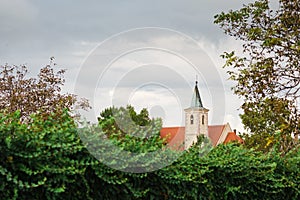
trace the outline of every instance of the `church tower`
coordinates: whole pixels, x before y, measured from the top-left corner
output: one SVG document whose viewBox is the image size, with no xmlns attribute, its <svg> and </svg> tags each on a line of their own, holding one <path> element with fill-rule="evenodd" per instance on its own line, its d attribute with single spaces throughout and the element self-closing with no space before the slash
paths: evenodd
<svg viewBox="0 0 300 200">
<path fill-rule="evenodd" d="M 184 142 L 185 149 L 188 149 L 191 145 L 197 141 L 197 136 L 201 134 L 208 136 L 208 109 L 204 108 L 202 102 L 198 88 L 198 82 L 196 81 L 193 95 L 191 105 L 192 106 L 184 110 L 185 112 L 185 144 Z"/>
</svg>

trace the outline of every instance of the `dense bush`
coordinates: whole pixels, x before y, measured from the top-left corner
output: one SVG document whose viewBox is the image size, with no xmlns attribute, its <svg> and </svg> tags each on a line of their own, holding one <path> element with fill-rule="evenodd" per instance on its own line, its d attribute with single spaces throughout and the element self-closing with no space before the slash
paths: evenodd
<svg viewBox="0 0 300 200">
<path fill-rule="evenodd" d="M 201 157 L 202 152 L 196 144 L 190 150 L 185 152 L 173 164 L 154 172 L 144 173 L 128 173 L 116 170 L 108 167 L 92 157 L 82 144 L 78 136 L 76 126 L 66 111 L 58 123 L 56 116 L 50 116 L 45 120 L 36 115 L 32 117 L 32 123 L 28 125 L 20 123 L 20 113 L 16 112 L 10 115 L 0 115 L 0 199 L 300 199 L 300 154 L 296 151 L 281 157 L 275 152 L 264 154 L 245 148 L 236 144 L 220 145 L 212 150 L 206 155 Z"/>
<path fill-rule="evenodd" d="M 76 130 L 74 122 L 65 111 L 64 115 L 59 117 L 59 120 L 64 120 L 64 123 L 57 123 L 57 117 L 53 116 L 49 116 L 47 120 L 43 120 L 37 116 L 32 116 L 32 123 L 29 125 L 20 123 L 21 117 L 20 112 L 16 112 L 10 115 L 1 115 L 0 122 L 0 148 L 1 156 L 0 175 L 1 190 L 0 199 L 9 199 L 18 197 L 18 199 L 42 199 L 46 197 L 49 199 L 55 199 L 76 196 L 81 197 L 85 195 L 85 182 L 83 178 L 86 167 L 85 148 L 80 144 L 80 140 L 76 134 Z M 84 191 L 77 191 L 79 187 Z"/>
</svg>

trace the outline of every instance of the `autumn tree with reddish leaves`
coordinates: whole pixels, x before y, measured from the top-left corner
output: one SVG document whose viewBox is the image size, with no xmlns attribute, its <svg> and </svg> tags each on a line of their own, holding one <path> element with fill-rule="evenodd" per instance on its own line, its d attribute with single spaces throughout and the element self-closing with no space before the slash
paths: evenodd
<svg viewBox="0 0 300 200">
<path fill-rule="evenodd" d="M 55 72 L 56 63 L 53 64 L 54 58 L 51 58 L 49 64 L 42 68 L 40 70 L 36 78 L 28 77 L 28 69 L 26 65 L 0 65 L 0 110 L 3 112 L 12 113 L 18 110 L 20 113 L 23 122 L 27 120 L 31 114 L 36 113 L 46 117 L 54 113 L 59 115 L 64 109 L 71 111 L 76 108 L 87 109 L 89 108 L 89 104 L 87 100 L 83 98 L 79 98 L 73 94 L 64 94 L 60 91 L 65 82 L 64 76 L 65 70 L 61 69 Z"/>
</svg>

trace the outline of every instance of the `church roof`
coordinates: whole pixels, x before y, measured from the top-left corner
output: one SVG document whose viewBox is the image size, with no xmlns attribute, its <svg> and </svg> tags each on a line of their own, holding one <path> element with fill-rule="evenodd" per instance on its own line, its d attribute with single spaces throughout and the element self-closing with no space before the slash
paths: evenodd
<svg viewBox="0 0 300 200">
<path fill-rule="evenodd" d="M 168 145 L 169 146 L 174 149 L 180 150 L 184 150 L 184 145 L 185 133 L 185 127 L 165 127 L 160 130 L 160 134 L 162 138 L 166 138 Z M 213 146 L 216 146 L 219 140 L 226 125 L 212 125 L 208 126 L 208 136 L 212 142 Z M 233 132 L 228 132 L 225 140 L 224 143 L 227 143 L 231 141 L 237 141 L 242 143 L 243 141 L 242 139 Z"/>
<path fill-rule="evenodd" d="M 213 145 L 216 146 L 219 140 L 219 138 L 220 138 L 225 127 L 225 125 L 210 125 L 212 126 L 208 126 L 208 135 Z"/>
<path fill-rule="evenodd" d="M 198 83 L 196 80 L 196 82 L 193 95 L 191 105 L 192 108 L 198 107 L 199 108 L 203 108 L 203 106 L 199 91 L 198 86 L 197 87 Z"/>
<path fill-rule="evenodd" d="M 237 135 L 236 134 L 235 132 L 229 132 L 224 142 L 225 144 L 233 141 L 237 141 L 241 143 L 245 142 Z"/>
<path fill-rule="evenodd" d="M 185 137 L 185 127 L 165 127 L 160 130 L 160 134 L 161 138 L 166 138 L 166 143 L 167 141 L 168 146 L 172 147 L 173 149 L 180 150 L 184 150 L 184 145 L 183 145 Z"/>
</svg>

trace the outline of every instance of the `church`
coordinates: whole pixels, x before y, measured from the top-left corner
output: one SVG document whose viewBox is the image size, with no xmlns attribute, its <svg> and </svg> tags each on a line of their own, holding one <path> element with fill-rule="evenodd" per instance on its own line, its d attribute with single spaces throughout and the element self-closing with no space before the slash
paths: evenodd
<svg viewBox="0 0 300 200">
<path fill-rule="evenodd" d="M 202 134 L 206 136 L 210 139 L 213 146 L 223 143 L 227 143 L 232 141 L 236 141 L 243 144 L 243 140 L 237 135 L 235 129 L 233 132 L 229 124 L 229 123 L 221 125 L 208 125 L 208 114 L 209 110 L 203 106 L 198 87 L 198 82 L 196 82 L 193 95 L 191 105 L 189 108 L 184 109 L 185 115 L 185 127 L 163 127 L 160 132 L 160 136 L 163 138 L 166 138 L 168 146 L 173 149 L 182 150 L 188 149 L 191 145 L 197 141 L 198 135 Z"/>
</svg>

